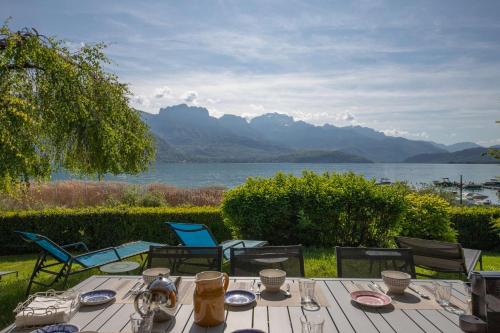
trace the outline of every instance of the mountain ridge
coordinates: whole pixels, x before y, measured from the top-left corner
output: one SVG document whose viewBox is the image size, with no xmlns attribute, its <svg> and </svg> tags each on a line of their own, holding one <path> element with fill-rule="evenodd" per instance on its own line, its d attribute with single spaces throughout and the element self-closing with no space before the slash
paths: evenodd
<svg viewBox="0 0 500 333">
<path fill-rule="evenodd" d="M 159 139 L 157 144 L 168 145 L 168 149 L 163 149 L 161 153 L 174 154 L 163 158 L 170 161 L 219 162 L 236 162 L 291 161 L 295 160 L 308 161 L 328 160 L 364 163 L 375 162 L 403 162 L 412 156 L 424 154 L 445 153 L 449 151 L 433 142 L 413 140 L 399 137 L 388 136 L 383 133 L 367 127 L 355 126 L 338 127 L 332 124 L 316 125 L 295 119 L 288 115 L 277 113 L 262 114 L 248 121 L 244 118 L 236 115 L 226 114 L 218 118 L 211 116 L 206 108 L 182 104 L 161 108 L 157 115 L 140 111 L 140 115 L 150 128 L 151 132 Z"/>
</svg>

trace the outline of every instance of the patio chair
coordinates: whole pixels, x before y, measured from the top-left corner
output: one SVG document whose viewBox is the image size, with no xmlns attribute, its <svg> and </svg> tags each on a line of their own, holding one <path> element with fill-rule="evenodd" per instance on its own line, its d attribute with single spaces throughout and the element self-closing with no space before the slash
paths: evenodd
<svg viewBox="0 0 500 333">
<path fill-rule="evenodd" d="M 231 274 L 235 276 L 259 276 L 259 272 L 263 269 L 270 268 L 277 268 L 287 272 L 287 276 L 294 277 L 305 277 L 304 267 L 303 250 L 300 244 L 295 246 L 267 246 L 252 248 L 230 248 L 231 266 Z"/>
<path fill-rule="evenodd" d="M 34 269 L 30 278 L 26 294 L 28 295 L 33 284 L 41 285 L 46 287 L 50 287 L 60 279 L 64 279 L 63 287 L 65 287 L 69 276 L 75 274 L 110 263 L 120 261 L 126 258 L 147 253 L 151 245 L 161 245 L 163 244 L 141 241 L 131 242 L 115 247 L 111 247 L 94 251 L 89 251 L 87 246 L 84 242 L 79 242 L 60 246 L 45 236 L 28 232 L 15 231 L 20 235 L 22 239 L 37 246 L 41 251 L 36 261 Z M 34 280 L 40 272 L 55 275 L 53 281 L 49 283 Z M 68 248 L 81 248 L 87 252 L 76 256 L 67 251 Z M 49 263 L 47 261 L 51 257 L 57 262 Z M 75 270 L 73 265 L 81 266 Z M 57 268 L 54 270 L 47 268 Z"/>
<path fill-rule="evenodd" d="M 17 279 L 18 277 L 18 271 L 0 271 L 0 282 L 2 278 L 2 276 L 3 276 L 11 274 L 15 274 Z"/>
<path fill-rule="evenodd" d="M 413 260 L 413 255 L 411 249 L 366 248 L 342 247 L 336 247 L 337 272 L 338 278 L 381 278 L 381 272 L 385 270 L 395 270 L 405 272 L 411 275 L 412 278 L 415 278 L 415 266 Z"/>
<path fill-rule="evenodd" d="M 147 265 L 148 268 L 161 267 L 165 267 L 170 269 L 170 274 L 175 275 L 194 275 L 200 272 L 209 270 L 222 271 L 222 246 L 199 247 L 177 246 L 151 246 L 148 256 Z"/>
<path fill-rule="evenodd" d="M 209 247 L 222 246 L 223 250 L 223 256 L 226 260 L 230 260 L 230 254 L 229 249 L 235 247 L 243 247 L 248 248 L 259 247 L 267 244 L 267 241 L 253 240 L 228 240 L 218 244 L 214 236 L 210 230 L 206 225 L 202 224 L 171 222 L 166 222 L 166 225 L 175 233 L 182 245 L 187 246 L 196 246 Z"/>
<path fill-rule="evenodd" d="M 481 250 L 462 248 L 461 244 L 440 241 L 406 237 L 397 237 L 396 240 L 398 247 L 411 249 L 413 253 L 415 265 L 422 268 L 438 272 L 465 274 L 468 279 L 479 261 L 481 271 L 483 269 L 482 260 L 482 255 Z M 429 277 L 429 275 L 418 273 L 420 275 Z"/>
</svg>

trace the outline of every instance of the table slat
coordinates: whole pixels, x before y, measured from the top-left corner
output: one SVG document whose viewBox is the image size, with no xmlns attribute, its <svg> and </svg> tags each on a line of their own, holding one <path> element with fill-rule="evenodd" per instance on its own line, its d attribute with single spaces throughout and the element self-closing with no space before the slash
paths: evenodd
<svg viewBox="0 0 500 333">
<path fill-rule="evenodd" d="M 286 307 L 268 307 L 269 325 L 269 333 L 292 333 L 291 323 L 290 323 L 288 311 Z"/>
<path fill-rule="evenodd" d="M 447 318 L 437 311 L 429 310 L 418 310 L 420 313 L 430 321 L 436 325 L 442 332 L 451 333 L 463 333 L 463 332 L 458 326 L 454 324 Z"/>
<path fill-rule="evenodd" d="M 255 306 L 253 310 L 253 321 L 252 328 L 260 329 L 261 330 L 265 332 L 268 332 L 268 320 L 267 307 L 263 306 Z"/>
<path fill-rule="evenodd" d="M 417 310 L 403 310 L 408 317 L 412 320 L 427 333 L 440 333 L 441 331 L 437 328 L 436 328 L 432 322 L 431 322 L 426 318 Z"/>
</svg>

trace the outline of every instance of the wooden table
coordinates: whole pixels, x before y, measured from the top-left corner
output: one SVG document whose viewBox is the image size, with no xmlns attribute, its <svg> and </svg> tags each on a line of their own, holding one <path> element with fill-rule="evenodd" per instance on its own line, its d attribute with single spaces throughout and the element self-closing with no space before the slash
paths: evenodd
<svg viewBox="0 0 500 333">
<path fill-rule="evenodd" d="M 370 280 L 330 279 L 317 279 L 318 286 L 330 305 L 321 308 L 316 312 L 325 318 L 324 333 L 339 332 L 345 333 L 354 332 L 369 333 L 374 332 L 401 332 L 405 333 L 420 332 L 430 332 L 434 333 L 445 332 L 462 332 L 458 326 L 458 316 L 442 309 L 363 309 L 351 303 L 349 292 L 355 283 L 366 283 Z M 240 311 L 226 310 L 226 324 L 208 329 L 200 327 L 193 323 L 193 305 L 179 305 L 175 320 L 164 325 L 154 327 L 153 332 L 231 332 L 237 329 L 255 327 L 271 333 L 301 333 L 300 317 L 304 312 L 300 306 L 277 307 L 273 306 L 258 306 Z M 82 307 L 75 315 L 70 322 L 79 326 L 81 331 L 116 332 L 131 332 L 129 317 L 134 311 L 133 303 L 120 303 L 119 299 L 124 292 L 122 287 L 115 303 L 102 307 Z M 98 289 L 114 289 L 119 285 L 124 286 L 126 282 L 132 286 L 142 278 L 134 276 L 93 276 L 74 287 L 82 292 Z M 452 297 L 452 302 L 464 306 L 466 301 L 465 290 L 461 281 L 451 281 L 453 286 Z M 23 332 L 12 325 L 0 333 Z M 415 284 L 421 287 L 430 285 L 430 280 L 416 280 Z M 256 278 L 237 278 L 231 277 L 232 283 L 252 280 Z M 297 280 L 289 279 L 289 283 L 297 283 Z"/>
</svg>

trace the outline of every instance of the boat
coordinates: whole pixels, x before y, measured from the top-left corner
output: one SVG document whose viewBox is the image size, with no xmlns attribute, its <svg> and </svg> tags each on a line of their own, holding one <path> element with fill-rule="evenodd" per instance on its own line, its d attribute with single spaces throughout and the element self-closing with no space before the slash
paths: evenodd
<svg viewBox="0 0 500 333">
<path fill-rule="evenodd" d="M 455 183 L 451 181 L 450 180 L 450 179 L 446 177 L 447 178 L 442 178 L 442 180 L 438 181 L 437 180 L 433 181 L 433 183 L 435 186 L 444 187 L 450 187 L 455 186 Z"/>
<path fill-rule="evenodd" d="M 476 200 L 474 201 L 474 205 L 492 205 L 491 200 L 487 199 L 483 199 L 481 200 Z"/>
<path fill-rule="evenodd" d="M 376 185 L 389 185 L 393 183 L 390 180 L 390 179 L 382 177 L 383 178 L 380 178 L 379 182 L 376 183 Z"/>
<path fill-rule="evenodd" d="M 493 178 L 486 182 L 485 182 L 482 184 L 484 188 L 496 190 L 500 190 L 500 180 L 495 178 Z"/>
<path fill-rule="evenodd" d="M 469 190 L 481 190 L 483 187 L 483 185 L 474 183 L 473 182 L 469 182 L 468 184 L 463 185 L 463 188 Z"/>
</svg>

